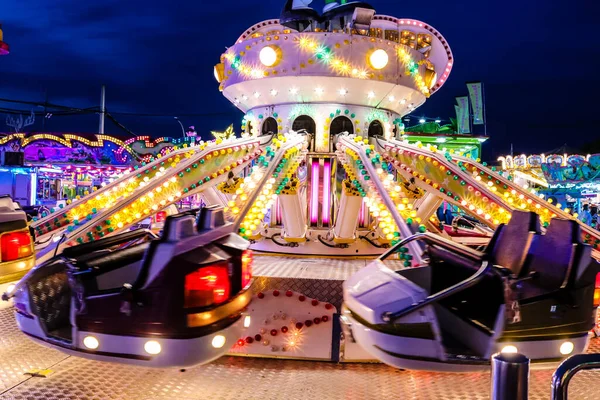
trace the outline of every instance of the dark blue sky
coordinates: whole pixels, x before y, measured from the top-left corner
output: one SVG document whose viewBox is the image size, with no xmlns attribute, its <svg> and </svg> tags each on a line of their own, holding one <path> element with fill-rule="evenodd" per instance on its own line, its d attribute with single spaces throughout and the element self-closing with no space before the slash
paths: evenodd
<svg viewBox="0 0 600 400">
<path fill-rule="evenodd" d="M 46 90 L 49 102 L 83 108 L 99 105 L 100 84 L 107 84 L 107 108 L 112 111 L 171 115 L 151 118 L 114 115 L 136 134 L 173 136 L 181 133 L 172 116 L 179 115 L 186 126 L 193 125 L 205 136 L 211 130 L 222 129 L 233 122 L 238 131 L 242 114 L 220 94 L 212 71 L 225 47 L 232 44 L 247 27 L 262 20 L 279 17 L 284 0 L 246 1 L 211 1 L 105 0 L 98 2 L 75 0 L 3 0 L 0 4 L 0 20 L 4 25 L 4 38 L 11 46 L 12 54 L 0 58 L 0 97 L 43 102 Z M 486 85 L 489 143 L 484 146 L 484 157 L 489 158 L 507 152 L 513 142 L 515 152 L 547 151 L 564 143 L 577 147 L 598 137 L 599 116 L 597 96 L 600 49 L 596 41 L 598 6 L 591 0 L 562 1 L 484 0 L 403 2 L 396 0 L 372 0 L 371 4 L 382 14 L 419 19 L 432 25 L 446 37 L 454 53 L 455 65 L 448 83 L 413 114 L 446 119 L 454 114 L 454 96 L 466 94 L 465 81 L 482 80 Z M 51 118 L 45 130 L 91 132 L 97 130 L 97 116 Z M 107 121 L 107 133 L 122 133 L 113 125 Z M 186 117 L 182 115 L 200 113 L 216 114 L 204 117 Z M 0 103 L 0 107 L 25 108 L 29 106 Z M 311 5 L 320 10 L 324 2 L 317 0 Z M 33 129 L 42 130 L 39 119 Z M 7 130 L 1 119 L 0 130 Z"/>
</svg>

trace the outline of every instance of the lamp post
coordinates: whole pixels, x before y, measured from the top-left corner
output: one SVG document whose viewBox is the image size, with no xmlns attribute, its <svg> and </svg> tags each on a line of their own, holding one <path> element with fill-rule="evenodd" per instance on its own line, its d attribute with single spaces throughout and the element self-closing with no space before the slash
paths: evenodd
<svg viewBox="0 0 600 400">
<path fill-rule="evenodd" d="M 186 137 L 185 130 L 185 129 L 182 123 L 179 119 L 178 117 L 174 117 L 174 119 L 178 122 L 181 127 L 182 131 L 182 134 L 184 138 Z"/>
</svg>

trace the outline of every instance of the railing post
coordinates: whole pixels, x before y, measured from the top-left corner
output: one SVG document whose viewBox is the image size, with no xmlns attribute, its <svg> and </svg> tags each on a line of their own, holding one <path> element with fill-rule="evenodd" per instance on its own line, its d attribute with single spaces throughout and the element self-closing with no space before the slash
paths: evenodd
<svg viewBox="0 0 600 400">
<path fill-rule="evenodd" d="M 526 356 L 516 353 L 497 353 L 492 356 L 492 377 L 491 400 L 528 400 L 528 395 L 529 365 L 530 361 Z"/>
<path fill-rule="evenodd" d="M 578 354 L 570 357 L 562 362 L 553 375 L 552 380 L 552 400 L 567 400 L 568 396 L 568 386 L 574 375 L 583 370 L 600 369 L 600 354 Z"/>
</svg>

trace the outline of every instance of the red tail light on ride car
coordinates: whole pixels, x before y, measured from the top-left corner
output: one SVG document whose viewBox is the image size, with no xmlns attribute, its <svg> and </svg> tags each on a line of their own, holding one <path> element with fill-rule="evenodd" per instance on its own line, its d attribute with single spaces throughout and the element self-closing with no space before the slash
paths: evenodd
<svg viewBox="0 0 600 400">
<path fill-rule="evenodd" d="M 166 219 L 167 215 L 166 211 L 160 211 L 162 212 L 158 212 L 155 216 L 155 222 L 158 223 L 164 222 Z"/>
<path fill-rule="evenodd" d="M 251 282 L 252 276 L 253 254 L 251 250 L 245 250 L 242 254 L 242 288 L 244 288 Z"/>
<path fill-rule="evenodd" d="M 2 235 L 0 242 L 1 254 L 1 261 L 11 261 L 30 256 L 32 255 L 31 235 L 27 232 L 15 232 L 13 233 L 9 233 Z"/>
<path fill-rule="evenodd" d="M 596 307 L 600 306 L 600 273 L 598 273 L 596 277 L 593 302 L 594 307 Z"/>
<path fill-rule="evenodd" d="M 230 293 L 230 289 L 229 270 L 227 261 L 202 268 L 185 276 L 185 308 L 196 307 L 202 307 L 222 303 L 229 299 Z"/>
</svg>

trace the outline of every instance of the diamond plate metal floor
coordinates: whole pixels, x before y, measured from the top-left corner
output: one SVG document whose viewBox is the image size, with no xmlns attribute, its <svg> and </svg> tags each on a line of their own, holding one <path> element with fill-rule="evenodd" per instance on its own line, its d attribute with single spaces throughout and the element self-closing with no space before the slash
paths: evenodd
<svg viewBox="0 0 600 400">
<path fill-rule="evenodd" d="M 253 274 L 255 278 L 253 288 L 254 293 L 276 289 L 297 291 L 305 295 L 333 305 L 339 310 L 343 299 L 343 282 L 349 277 L 367 265 L 372 260 L 368 259 L 338 258 L 324 258 L 258 255 L 255 253 L 253 268 Z M 388 267 L 395 270 L 403 268 L 401 260 L 386 260 L 385 262 Z"/>
<path fill-rule="evenodd" d="M 476 400 L 489 398 L 490 377 L 488 373 L 453 374 L 400 371 L 381 364 L 337 364 L 333 363 L 226 357 L 207 365 L 189 369 L 184 372 L 177 370 L 151 369 L 91 361 L 67 356 L 57 351 L 38 346 L 18 331 L 11 308 L 0 310 L 0 399 L 5 400 L 159 400 L 171 399 L 176 400 L 303 399 L 316 398 L 324 400 L 333 399 L 357 400 L 361 399 L 454 400 Z M 595 399 L 600 391 L 600 372 L 582 372 L 575 377 L 571 384 L 570 399 Z M 530 400 L 549 400 L 552 370 L 532 370 L 530 381 Z M 55 372 L 45 378 L 33 378 L 23 374 L 33 368 L 44 369 L 49 368 Z M 600 351 L 600 340 L 594 338 L 590 351 Z"/>
<path fill-rule="evenodd" d="M 171 369 L 153 369 L 98 362 L 67 356 L 62 353 L 37 345 L 19 331 L 11 308 L 0 309 L 0 400 L 182 400 L 233 400 L 246 399 L 255 400 L 302 399 L 317 398 L 322 400 L 335 399 L 357 400 L 361 399 L 452 400 L 476 400 L 489 398 L 490 373 L 454 374 L 400 371 L 381 364 L 338 364 L 334 363 L 234 357 L 224 357 L 210 364 L 182 371 Z M 333 287 L 364 266 L 369 260 L 310 259 L 278 257 L 255 257 L 254 272 L 259 284 L 263 279 L 265 286 L 287 280 L 301 285 L 319 280 L 321 284 Z M 570 384 L 570 399 L 595 399 L 600 391 L 600 372 L 581 372 Z M 530 378 L 530 400 L 545 400 L 550 398 L 550 383 L 553 370 L 532 370 Z M 54 372 L 46 378 L 32 377 L 23 374 L 32 369 L 50 369 Z M 600 352 L 600 339 L 593 339 L 589 351 Z M 340 296 L 336 289 L 328 297 Z"/>
</svg>

